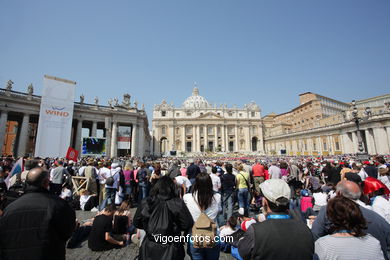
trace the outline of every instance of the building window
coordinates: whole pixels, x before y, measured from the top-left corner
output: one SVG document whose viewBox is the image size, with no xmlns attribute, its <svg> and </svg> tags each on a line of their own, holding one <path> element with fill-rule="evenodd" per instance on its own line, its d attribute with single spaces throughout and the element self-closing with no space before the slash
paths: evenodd
<svg viewBox="0 0 390 260">
<path fill-rule="evenodd" d="M 180 113 L 176 113 L 176 116 L 179 117 L 180 115 Z"/>
<path fill-rule="evenodd" d="M 161 116 L 164 117 L 166 116 L 166 111 L 161 111 Z"/>
<path fill-rule="evenodd" d="M 327 150 L 327 143 L 325 142 L 323 143 L 323 147 L 324 149 L 322 150 Z"/>
<path fill-rule="evenodd" d="M 230 112 L 229 111 L 228 116 L 232 117 L 230 116 L 233 116 L 233 114 L 234 113 Z"/>
<path fill-rule="evenodd" d="M 239 117 L 242 117 L 242 113 L 239 113 Z"/>
<path fill-rule="evenodd" d="M 187 112 L 187 116 L 191 116 L 191 112 Z"/>
<path fill-rule="evenodd" d="M 251 117 L 255 117 L 255 112 L 251 112 Z"/>
<path fill-rule="evenodd" d="M 339 141 L 337 140 L 335 143 L 335 147 L 338 152 L 340 149 Z"/>
<path fill-rule="evenodd" d="M 166 135 L 166 128 L 164 125 L 161 129 L 161 131 L 162 135 Z"/>
</svg>

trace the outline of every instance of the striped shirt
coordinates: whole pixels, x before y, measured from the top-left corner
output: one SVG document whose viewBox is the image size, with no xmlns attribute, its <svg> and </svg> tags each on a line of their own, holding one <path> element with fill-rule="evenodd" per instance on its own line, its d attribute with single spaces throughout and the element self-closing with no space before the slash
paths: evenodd
<svg viewBox="0 0 390 260">
<path fill-rule="evenodd" d="M 363 237 L 337 237 L 330 235 L 328 235 L 318 239 L 315 243 L 315 252 L 318 256 L 320 260 L 362 260 L 373 259 L 380 260 L 384 259 L 383 253 L 381 249 L 380 242 L 375 238 L 369 234 Z"/>
</svg>

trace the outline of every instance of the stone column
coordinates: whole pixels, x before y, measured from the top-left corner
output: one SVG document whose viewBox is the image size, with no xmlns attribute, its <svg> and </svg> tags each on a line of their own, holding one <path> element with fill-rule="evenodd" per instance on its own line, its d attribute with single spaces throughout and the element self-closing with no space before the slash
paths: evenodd
<svg viewBox="0 0 390 260">
<path fill-rule="evenodd" d="M 132 157 L 137 156 L 138 152 L 138 127 L 137 123 L 133 123 L 132 129 L 131 146 L 131 155 Z"/>
<path fill-rule="evenodd" d="M 192 143 L 191 152 L 194 152 L 198 151 L 196 149 L 196 129 L 195 125 L 192 125 Z"/>
<path fill-rule="evenodd" d="M 235 125 L 235 130 L 234 128 L 235 132 L 235 152 L 239 151 L 239 142 L 238 129 L 238 125 Z"/>
<path fill-rule="evenodd" d="M 111 142 L 111 157 L 116 157 L 117 155 L 117 122 L 113 122 L 112 125 Z"/>
<path fill-rule="evenodd" d="M 7 111 L 1 111 L 0 120 L 0 154 L 2 154 L 2 151 L 5 140 L 6 128 L 7 127 L 8 113 Z"/>
<path fill-rule="evenodd" d="M 106 155 L 107 157 L 111 157 L 111 139 L 112 131 L 111 122 L 111 118 L 107 117 L 105 119 L 105 129 L 106 147 Z"/>
<path fill-rule="evenodd" d="M 390 146 L 390 127 L 386 127 L 386 129 L 388 144 L 387 144 L 389 148 Z"/>
<path fill-rule="evenodd" d="M 185 152 L 186 152 L 186 138 L 185 125 L 183 125 L 182 128 L 182 151 Z"/>
<path fill-rule="evenodd" d="M 223 125 L 225 124 L 221 125 L 221 139 L 222 143 L 221 144 L 221 148 L 222 152 L 226 152 L 226 136 L 225 125 Z"/>
<path fill-rule="evenodd" d="M 245 127 L 245 134 L 246 146 L 246 150 L 249 152 L 253 151 L 252 150 L 252 146 L 251 148 L 252 141 L 250 137 L 251 136 L 250 131 L 250 127 L 249 125 Z"/>
<path fill-rule="evenodd" d="M 139 143 L 138 152 L 138 156 L 143 157 L 145 153 L 145 149 L 144 145 L 145 141 L 145 136 L 143 123 L 142 122 L 139 126 Z M 178 147 L 174 148 L 177 149 L 177 148 Z"/>
<path fill-rule="evenodd" d="M 196 150 L 194 151 L 200 152 L 200 144 L 201 140 L 200 131 L 200 127 L 198 124 L 196 127 L 196 141 L 197 145 L 196 146 Z"/>
<path fill-rule="evenodd" d="M 358 140 L 357 133 L 358 132 L 354 131 L 352 133 L 353 148 L 352 153 L 357 153 L 359 152 L 358 145 Z"/>
<path fill-rule="evenodd" d="M 367 148 L 366 146 L 366 152 L 370 154 L 376 154 L 376 149 L 374 139 L 371 133 L 370 129 L 366 129 L 365 132 Z"/>
<path fill-rule="evenodd" d="M 374 138 L 377 150 L 377 153 L 382 155 L 390 153 L 388 144 L 387 135 L 386 131 L 384 127 L 373 128 Z"/>
<path fill-rule="evenodd" d="M 81 150 L 81 146 L 82 130 L 82 120 L 80 119 L 78 119 L 77 123 L 76 132 L 75 145 L 75 149 L 80 152 Z"/>
<path fill-rule="evenodd" d="M 24 156 L 26 152 L 27 143 L 28 139 L 29 119 L 30 118 L 29 114 L 24 114 L 21 126 L 18 143 L 17 155 L 20 157 Z"/>
<path fill-rule="evenodd" d="M 96 137 L 97 135 L 97 122 L 95 121 L 93 121 L 92 124 L 91 137 Z"/>
<path fill-rule="evenodd" d="M 205 129 L 204 134 L 204 149 L 205 151 L 208 150 L 209 146 L 208 148 L 208 125 L 204 125 L 204 131 Z"/>
<path fill-rule="evenodd" d="M 218 139 L 218 125 L 215 125 L 214 134 L 215 132 L 215 138 L 214 151 L 217 151 L 218 149 L 219 140 Z"/>
<path fill-rule="evenodd" d="M 334 153 L 333 138 L 332 136 L 327 136 L 327 140 L 328 148 L 327 146 L 329 154 L 329 155 L 333 155 Z"/>
</svg>

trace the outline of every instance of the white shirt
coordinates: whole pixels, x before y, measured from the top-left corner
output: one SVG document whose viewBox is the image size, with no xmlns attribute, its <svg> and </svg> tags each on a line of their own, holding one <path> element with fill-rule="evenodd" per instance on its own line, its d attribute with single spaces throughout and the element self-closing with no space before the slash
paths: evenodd
<svg viewBox="0 0 390 260">
<path fill-rule="evenodd" d="M 213 188 L 214 191 L 218 192 L 221 187 L 221 181 L 219 177 L 215 174 L 211 173 L 213 174 L 210 174 L 211 180 L 212 180 Z"/>
<path fill-rule="evenodd" d="M 183 196 L 183 200 L 192 216 L 194 221 L 195 222 L 198 218 L 201 212 L 201 211 L 197 203 L 194 198 L 195 196 L 196 198 L 196 194 L 188 193 Z M 221 195 L 217 193 L 213 194 L 213 199 L 211 205 L 205 210 L 205 214 L 212 220 L 215 220 L 218 214 L 218 212 L 222 210 L 221 205 Z"/>
<path fill-rule="evenodd" d="M 79 168 L 78 172 L 78 176 L 84 176 L 84 171 L 86 167 L 87 166 L 83 166 Z"/>
<path fill-rule="evenodd" d="M 390 223 L 390 202 L 381 196 L 377 196 L 374 200 L 373 204 L 372 205 L 373 211 L 374 211 L 380 215 L 389 223 Z"/>
<path fill-rule="evenodd" d="M 385 175 L 386 176 L 379 176 L 378 178 L 382 183 L 386 185 L 389 190 L 390 188 L 390 183 L 389 176 Z"/>
<path fill-rule="evenodd" d="M 111 176 L 110 173 L 110 169 L 106 168 L 107 167 L 104 167 L 100 168 L 100 169 L 98 173 L 99 183 L 103 185 L 104 184 L 105 184 L 107 178 Z"/>
<path fill-rule="evenodd" d="M 182 184 L 186 184 L 185 185 L 187 189 L 192 185 L 188 178 L 184 176 L 178 176 L 176 177 L 175 178 L 177 183 L 180 187 Z"/>
<path fill-rule="evenodd" d="M 272 165 L 273 166 L 269 167 L 269 175 L 271 179 L 280 179 L 281 175 L 281 171 L 279 167 Z"/>
<path fill-rule="evenodd" d="M 118 167 L 114 169 L 111 169 L 109 174 L 108 177 L 113 177 L 114 181 L 113 185 L 110 186 L 106 184 L 105 187 L 108 188 L 115 188 L 115 190 L 118 186 L 118 184 L 120 177 L 120 173 L 119 173 L 121 169 L 122 168 Z"/>
<path fill-rule="evenodd" d="M 81 195 L 80 198 L 80 207 L 83 211 L 85 206 L 85 205 L 91 196 L 92 195 Z"/>
<path fill-rule="evenodd" d="M 328 195 L 326 193 L 322 192 L 315 192 L 317 193 L 313 193 L 314 203 L 315 201 L 314 205 L 313 210 L 320 210 L 321 207 L 327 205 L 327 199 Z"/>
<path fill-rule="evenodd" d="M 65 189 L 62 190 L 60 197 L 63 199 L 70 198 L 72 195 L 72 193 L 70 189 L 65 188 Z"/>
<path fill-rule="evenodd" d="M 360 172 L 358 174 L 361 178 L 363 182 L 368 176 L 369 175 L 365 172 L 364 168 L 361 168 Z"/>
<path fill-rule="evenodd" d="M 221 228 L 219 236 L 221 237 L 228 236 L 232 234 L 236 231 L 236 229 L 232 230 L 230 226 L 226 225 L 227 226 L 224 226 Z"/>
</svg>

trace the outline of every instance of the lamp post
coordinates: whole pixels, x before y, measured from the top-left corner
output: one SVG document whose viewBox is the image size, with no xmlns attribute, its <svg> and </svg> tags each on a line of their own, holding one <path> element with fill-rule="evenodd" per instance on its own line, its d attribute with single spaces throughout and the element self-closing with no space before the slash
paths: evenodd
<svg viewBox="0 0 390 260">
<path fill-rule="evenodd" d="M 355 123 L 357 129 L 358 147 L 359 152 L 357 154 L 358 157 L 362 159 L 366 159 L 368 156 L 368 154 L 363 145 L 363 142 L 360 130 L 360 122 L 361 122 L 368 119 L 371 115 L 371 109 L 370 107 L 366 107 L 364 112 L 364 116 L 363 117 L 359 116 L 358 109 L 356 105 L 356 101 L 352 99 L 352 117 L 351 121 Z"/>
</svg>

